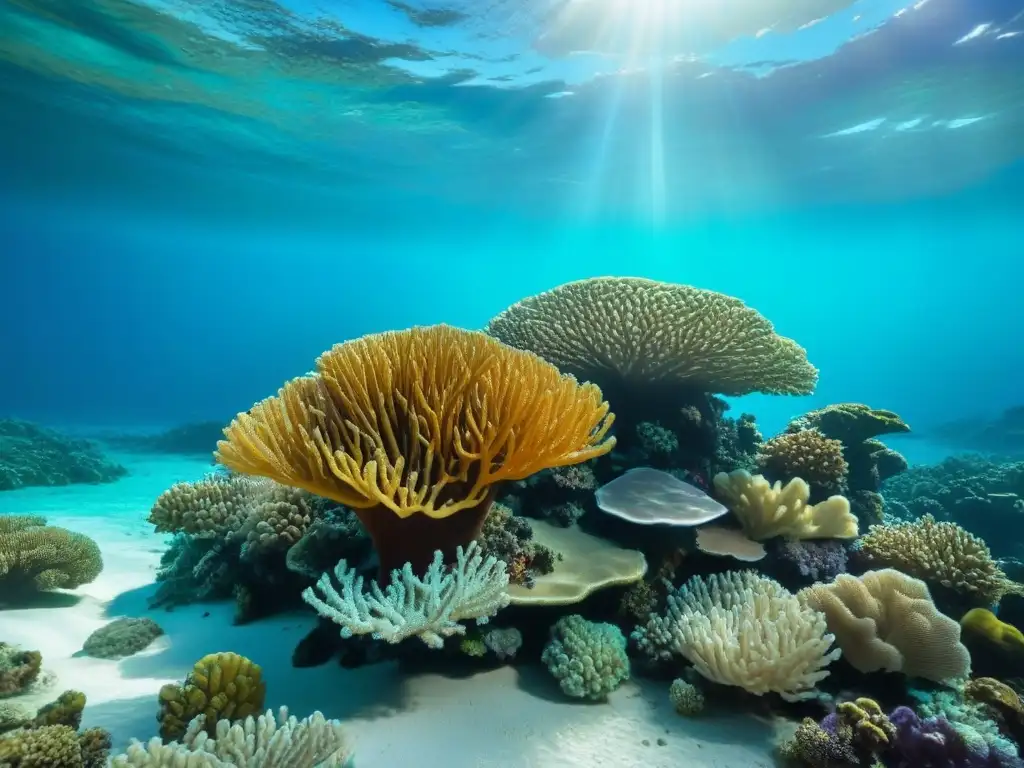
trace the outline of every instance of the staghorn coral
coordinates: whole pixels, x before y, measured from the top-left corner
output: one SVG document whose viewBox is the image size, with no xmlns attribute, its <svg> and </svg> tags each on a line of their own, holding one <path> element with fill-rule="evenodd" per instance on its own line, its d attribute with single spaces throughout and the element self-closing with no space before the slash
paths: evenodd
<svg viewBox="0 0 1024 768">
<path fill-rule="evenodd" d="M 624 681 L 629 677 L 630 667 L 626 649 L 626 639 L 616 625 L 586 621 L 580 614 L 561 617 L 551 628 L 551 639 L 542 652 L 542 660 L 567 695 L 579 698 L 602 701 Z"/>
<path fill-rule="evenodd" d="M 922 580 L 943 585 L 984 604 L 997 603 L 1004 594 L 1024 594 L 1024 586 L 1010 581 L 992 557 L 986 543 L 953 523 L 937 522 L 934 517 L 927 515 L 918 520 L 889 526 L 875 525 L 858 541 L 858 554 L 868 564 L 896 568 Z"/>
<path fill-rule="evenodd" d="M 84 655 L 96 658 L 119 659 L 142 651 L 154 640 L 164 634 L 163 629 L 154 621 L 148 618 L 133 618 L 124 617 L 115 620 L 97 629 L 85 640 L 82 651 Z"/>
<path fill-rule="evenodd" d="M 797 477 L 782 485 L 778 482 L 771 484 L 761 475 L 751 475 L 744 470 L 736 470 L 728 474 L 719 472 L 713 479 L 715 489 L 740 521 L 749 539 L 761 541 L 778 536 L 795 539 L 855 538 L 858 532 L 858 520 L 850 512 L 849 502 L 843 496 L 833 496 L 816 505 L 809 505 L 810 487 Z"/>
<path fill-rule="evenodd" d="M 799 432 L 781 434 L 762 444 L 758 458 L 759 469 L 767 476 L 777 480 L 788 481 L 800 477 L 812 487 L 826 493 L 835 493 L 842 489 L 847 474 L 848 466 L 843 454 L 843 446 L 840 441 L 828 438 L 816 430 L 806 430 Z"/>
<path fill-rule="evenodd" d="M 261 668 L 246 657 L 230 652 L 207 654 L 197 662 L 183 684 L 164 685 L 160 692 L 160 712 L 158 716 L 161 737 L 165 740 L 178 740 L 185 734 L 190 722 L 199 715 L 203 715 L 212 730 L 220 720 L 232 721 L 241 720 L 261 710 L 264 704 L 265 690 Z"/>
<path fill-rule="evenodd" d="M 802 603 L 827 616 L 827 624 L 846 660 L 859 672 L 890 671 L 939 682 L 944 682 L 966 678 L 970 672 L 970 654 L 960 642 L 960 627 L 955 621 L 939 612 L 932 601 L 926 583 L 895 570 L 869 571 L 860 577 L 841 574 L 830 584 L 816 584 L 801 591 L 798 596 Z"/>
<path fill-rule="evenodd" d="M 577 382 L 534 355 L 507 347 L 484 334 L 443 325 L 370 335 L 336 346 L 318 357 L 316 373 L 291 380 L 277 393 L 235 417 L 218 446 L 217 459 L 237 472 L 268 477 L 336 501 L 354 509 L 373 540 L 384 576 L 408 562 L 416 569 L 426 568 L 436 550 L 448 558 L 478 535 L 499 482 L 522 479 L 542 469 L 580 463 L 609 452 L 615 443 L 607 434 L 613 420 L 597 386 Z"/>
<path fill-rule="evenodd" d="M 56 589 L 71 589 L 93 581 L 102 570 L 103 564 L 99 548 L 91 538 L 82 534 L 46 524 L 45 518 L 40 516 L 0 515 L 0 604 L 29 599 L 38 592 Z"/>
<path fill-rule="evenodd" d="M 736 298 L 693 287 L 640 278 L 602 277 L 571 282 L 514 304 L 489 322 L 487 332 L 513 347 L 534 352 L 566 372 L 585 380 L 640 386 L 654 384 L 685 385 L 696 390 L 737 396 L 757 391 L 780 394 L 807 394 L 814 390 L 818 371 L 807 362 L 805 351 L 792 340 L 778 335 L 768 320 Z"/>
<path fill-rule="evenodd" d="M 144 744 L 134 740 L 125 754 L 113 757 L 112 768 L 341 768 L 350 764 L 351 752 L 344 730 L 338 720 L 326 720 L 319 711 L 300 721 L 289 715 L 286 707 L 281 707 L 276 717 L 271 710 L 255 718 L 251 715 L 238 722 L 224 719 L 212 724 L 202 714 L 190 722 L 180 742 L 166 744 L 155 738 Z"/>
<path fill-rule="evenodd" d="M 414 575 L 410 563 L 392 573 L 391 581 L 383 591 L 377 583 L 371 583 L 369 594 L 363 590 L 363 579 L 342 560 L 333 571 L 341 590 L 335 588 L 329 574 L 325 573 L 315 586 L 322 598 L 310 587 L 301 595 L 320 615 L 340 625 L 342 638 L 365 634 L 396 644 L 415 635 L 431 648 L 441 648 L 446 637 L 464 634 L 465 628 L 459 621 L 472 618 L 482 625 L 508 604 L 509 576 L 504 563 L 492 555 L 484 558 L 477 543 L 473 540 L 465 550 L 459 547 L 456 554 L 456 564 L 450 569 L 446 568 L 439 550 L 422 579 Z"/>
<path fill-rule="evenodd" d="M 666 615 L 652 615 L 645 626 L 632 634 L 642 651 L 655 658 L 685 657 L 705 678 L 721 684 L 737 686 L 757 695 L 774 691 L 790 702 L 816 697 L 815 685 L 830 674 L 825 668 L 840 655 L 839 649 L 829 650 L 835 638 L 827 632 L 825 615 L 807 606 L 776 582 L 750 571 L 731 572 L 703 577 L 694 577 L 668 597 Z"/>
<path fill-rule="evenodd" d="M 42 657 L 38 651 L 25 651 L 14 645 L 0 642 L 0 699 L 21 694 L 27 691 L 39 678 L 41 669 Z"/>
</svg>

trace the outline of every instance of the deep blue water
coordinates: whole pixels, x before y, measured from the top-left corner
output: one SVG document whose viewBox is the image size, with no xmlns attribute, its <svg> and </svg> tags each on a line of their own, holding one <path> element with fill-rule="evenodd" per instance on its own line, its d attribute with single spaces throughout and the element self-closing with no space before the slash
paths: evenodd
<svg viewBox="0 0 1024 768">
<path fill-rule="evenodd" d="M 896 410 L 915 427 L 996 411 L 1024 401 L 1021 292 L 1024 265 L 1024 2 L 933 0 L 907 5 L 881 0 L 780 3 L 730 0 L 719 18 L 669 0 L 627 6 L 618 0 L 447 2 L 274 3 L 270 0 L 141 3 L 122 0 L 0 0 L 0 334 L 0 413 L 60 423 L 146 424 L 229 417 L 311 367 L 313 357 L 333 343 L 365 333 L 441 321 L 476 328 L 517 298 L 587 275 L 628 274 L 688 283 L 742 297 L 804 346 L 823 375 L 811 398 L 749 398 L 769 432 L 792 414 L 849 399 Z"/>
</svg>

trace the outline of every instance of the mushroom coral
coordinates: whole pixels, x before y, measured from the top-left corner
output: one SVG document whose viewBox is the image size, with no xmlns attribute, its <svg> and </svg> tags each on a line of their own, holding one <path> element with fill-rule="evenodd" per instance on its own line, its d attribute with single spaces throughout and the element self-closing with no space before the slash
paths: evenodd
<svg viewBox="0 0 1024 768">
<path fill-rule="evenodd" d="M 449 563 L 458 548 L 478 537 L 499 482 L 523 479 L 542 469 L 577 464 L 611 451 L 615 440 L 607 434 L 614 418 L 598 387 L 566 375 L 532 353 L 514 349 L 480 332 L 439 325 L 370 335 L 337 345 L 317 358 L 315 373 L 290 380 L 274 395 L 234 418 L 218 445 L 217 459 L 234 471 L 270 478 L 352 507 L 375 543 L 383 578 L 407 562 L 418 571 L 426 569 L 438 549 Z"/>
</svg>

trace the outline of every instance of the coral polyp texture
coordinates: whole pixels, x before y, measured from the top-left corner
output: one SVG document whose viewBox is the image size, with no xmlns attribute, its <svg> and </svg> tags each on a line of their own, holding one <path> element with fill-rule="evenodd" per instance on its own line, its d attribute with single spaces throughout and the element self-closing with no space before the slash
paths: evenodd
<svg viewBox="0 0 1024 768">
<path fill-rule="evenodd" d="M 103 569 L 102 555 L 97 544 L 87 536 L 58 527 L 46 525 L 45 517 L 22 515 L 0 515 L 0 607 L 7 602 L 18 602 L 29 599 L 40 592 L 58 589 L 71 589 L 93 581 Z"/>
<path fill-rule="evenodd" d="M 146 743 L 134 741 L 125 753 L 114 757 L 111 764 L 114 768 L 339 768 L 349 764 L 351 752 L 345 732 L 339 721 L 327 719 L 319 712 L 300 720 L 289 714 L 285 706 L 276 714 L 269 710 L 256 718 L 251 715 L 234 722 L 228 719 L 210 722 L 201 714 L 191 721 L 179 741 L 166 743 L 157 737 Z"/>
<path fill-rule="evenodd" d="M 772 438 L 762 445 L 758 459 L 760 468 L 765 474 L 778 480 L 787 481 L 794 478 L 801 478 L 813 487 L 832 492 L 839 491 L 844 483 L 848 468 L 843 452 L 843 444 L 838 440 L 828 438 L 816 430 L 805 430 L 800 432 L 782 434 Z"/>
<path fill-rule="evenodd" d="M 944 586 L 986 605 L 997 602 L 1004 594 L 1024 594 L 1024 585 L 1010 581 L 993 558 L 985 542 L 953 523 L 938 522 L 929 514 L 915 521 L 887 526 L 873 526 L 858 542 L 858 554 L 864 561 L 874 565 L 895 568 L 928 582 Z"/>
<path fill-rule="evenodd" d="M 169 684 L 160 689 L 160 735 L 166 740 L 178 740 L 185 734 L 190 722 L 199 715 L 203 715 L 211 733 L 220 720 L 239 721 L 262 710 L 266 691 L 261 668 L 246 657 L 230 652 L 208 654 L 197 662 L 183 684 Z"/>
<path fill-rule="evenodd" d="M 817 383 L 818 371 L 807 361 L 806 352 L 791 339 L 776 334 L 770 321 L 735 297 L 693 287 L 640 278 L 602 277 L 571 282 L 517 302 L 489 322 L 486 331 L 507 344 L 535 353 L 582 380 L 630 382 L 635 385 L 668 383 L 688 386 L 699 391 L 739 396 L 756 391 L 779 394 L 809 394 Z"/>
<path fill-rule="evenodd" d="M 971 660 L 968 650 L 960 641 L 960 624 L 938 611 L 924 582 L 892 569 L 867 572 L 859 577 L 842 574 L 829 584 L 816 584 L 801 591 L 798 596 L 803 603 L 827 616 L 828 630 L 834 635 L 846 661 L 860 672 L 889 671 L 939 682 L 961 681 L 969 677 Z"/>
<path fill-rule="evenodd" d="M 751 571 L 733 572 L 694 577 L 668 597 L 667 612 L 664 616 L 652 615 L 645 627 L 639 628 L 633 635 L 642 651 L 653 657 L 667 659 L 679 655 L 691 662 L 701 675 L 714 682 L 739 687 L 758 696 L 773 691 L 790 701 L 815 698 L 817 684 L 829 674 L 828 665 L 840 656 L 840 650 L 832 647 L 834 636 L 828 632 L 825 614 L 807 606 L 778 583 Z"/>
<path fill-rule="evenodd" d="M 154 525 L 157 532 L 182 533 L 204 538 L 223 538 L 239 530 L 252 513 L 252 506 L 256 499 L 271 484 L 261 479 L 235 475 L 227 476 L 214 475 L 195 482 L 178 482 L 159 495 L 147 519 Z"/>
<path fill-rule="evenodd" d="M 451 559 L 457 546 L 466 545 L 478 535 L 498 482 L 524 478 L 543 469 L 580 463 L 610 451 L 615 440 L 607 435 L 613 419 L 596 385 L 578 383 L 535 355 L 508 347 L 483 333 L 441 325 L 366 336 L 334 347 L 318 358 L 315 373 L 291 380 L 276 395 L 261 402 L 229 424 L 216 453 L 221 463 L 238 472 L 267 477 L 353 507 L 374 542 L 384 575 L 407 562 L 425 569 L 437 549 Z"/>
<path fill-rule="evenodd" d="M 808 484 L 799 478 L 792 479 L 784 485 L 777 481 L 773 484 L 761 475 L 753 475 L 741 469 L 728 473 L 718 473 L 713 480 L 716 492 L 740 521 L 746 535 L 757 542 L 780 536 L 791 539 L 810 539 L 855 538 L 858 533 L 858 520 L 850 511 L 849 502 L 842 496 L 835 495 L 815 505 L 809 504 L 810 490 Z"/>
<path fill-rule="evenodd" d="M 619 628 L 612 624 L 586 621 L 580 614 L 561 617 L 551 628 L 551 639 L 542 652 L 542 660 L 552 674 L 559 682 L 561 689 L 569 696 L 599 701 L 603 700 L 625 680 L 629 677 L 630 667 L 626 649 L 626 640 Z"/>
</svg>

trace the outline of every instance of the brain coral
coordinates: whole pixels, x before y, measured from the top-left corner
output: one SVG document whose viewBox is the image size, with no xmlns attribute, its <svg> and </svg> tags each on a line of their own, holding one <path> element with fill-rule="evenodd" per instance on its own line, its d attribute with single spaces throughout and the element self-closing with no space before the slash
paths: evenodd
<svg viewBox="0 0 1024 768">
<path fill-rule="evenodd" d="M 338 345 L 318 358 L 315 373 L 288 381 L 278 393 L 235 417 L 218 446 L 218 460 L 238 472 L 271 478 L 352 507 L 373 540 L 383 576 L 407 562 L 422 572 L 439 550 L 450 560 L 458 548 L 478 537 L 498 482 L 525 478 L 541 469 L 579 463 L 611 451 L 615 439 L 606 436 L 613 420 L 597 386 L 579 383 L 532 354 L 511 348 L 482 333 L 442 325 L 371 335 Z"/>
<path fill-rule="evenodd" d="M 582 380 L 639 385 L 665 383 L 718 394 L 741 395 L 757 391 L 778 394 L 809 394 L 817 383 L 817 370 L 808 363 L 805 352 L 794 340 L 776 334 L 771 322 L 736 298 L 689 286 L 638 278 L 602 277 L 571 282 L 514 304 L 490 321 L 486 331 L 506 344 L 535 353 Z"/>
<path fill-rule="evenodd" d="M 772 438 L 762 445 L 758 459 L 761 470 L 767 475 L 784 482 L 799 477 L 812 486 L 830 492 L 841 490 L 848 468 L 847 463 L 843 455 L 843 444 L 838 440 L 827 438 L 816 430 L 805 430 L 799 432 L 782 434 Z"/>
<path fill-rule="evenodd" d="M 1022 594 L 1024 586 L 1010 581 L 992 557 L 986 543 L 954 523 L 938 522 L 929 514 L 915 521 L 891 525 L 875 525 L 858 541 L 860 558 L 869 563 L 895 568 L 925 581 L 937 583 L 987 604 L 997 602 L 1005 594 Z"/>
</svg>

